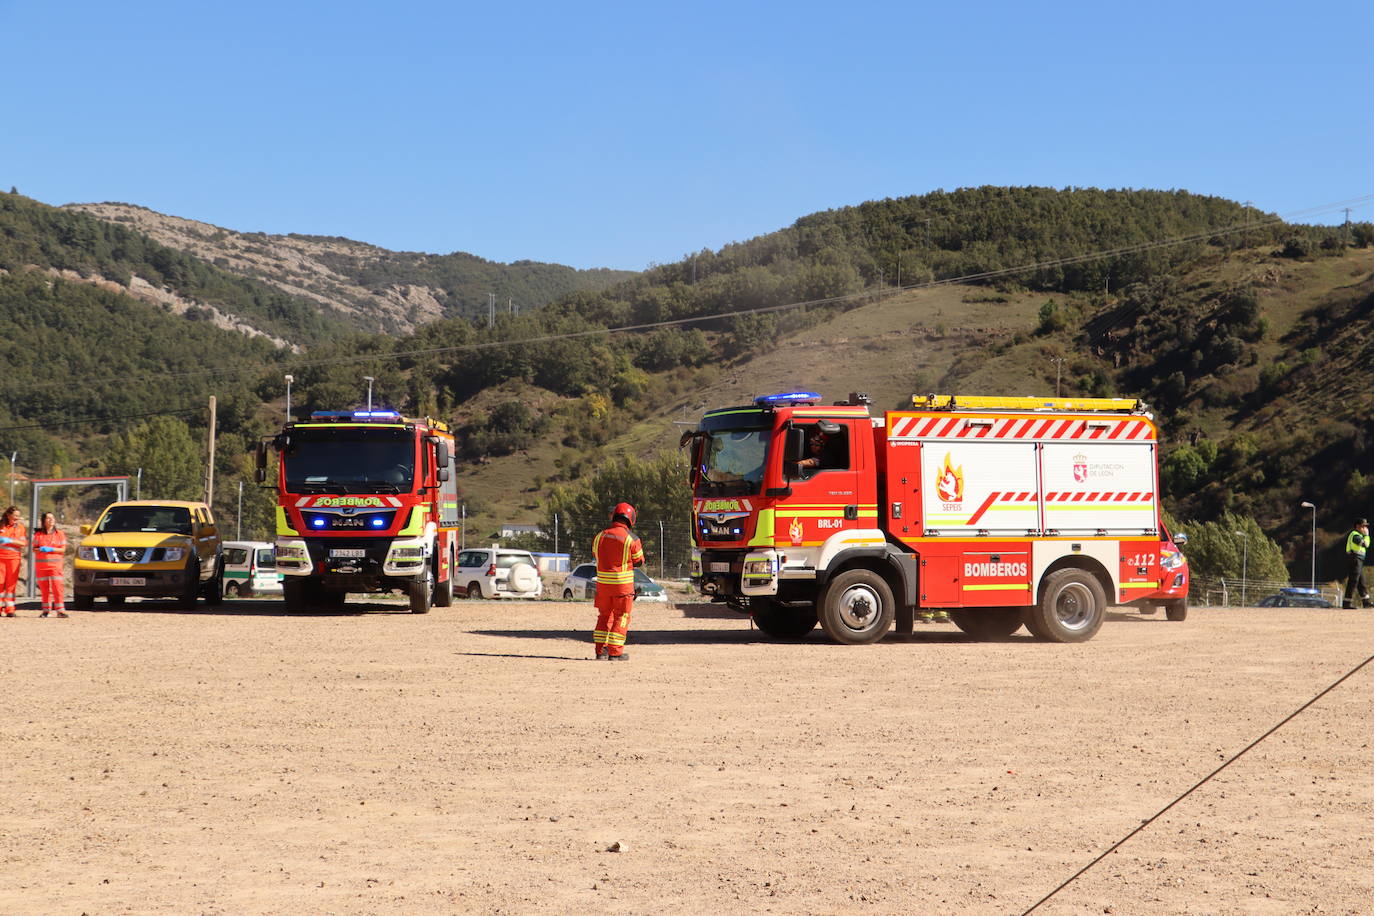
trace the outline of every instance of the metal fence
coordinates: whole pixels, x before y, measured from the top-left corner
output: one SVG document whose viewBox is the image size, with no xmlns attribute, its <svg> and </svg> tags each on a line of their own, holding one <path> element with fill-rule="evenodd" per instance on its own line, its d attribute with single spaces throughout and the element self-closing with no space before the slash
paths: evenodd
<svg viewBox="0 0 1374 916">
<path fill-rule="evenodd" d="M 1236 607 L 1255 606 L 1267 598 L 1279 593 L 1281 589 L 1308 588 L 1308 584 L 1285 581 L 1236 578 L 1212 578 L 1194 577 L 1190 584 L 1190 603 L 1201 606 Z M 1317 596 L 1337 605 L 1341 604 L 1342 594 L 1340 588 L 1329 583 L 1318 583 L 1315 590 Z"/>
</svg>

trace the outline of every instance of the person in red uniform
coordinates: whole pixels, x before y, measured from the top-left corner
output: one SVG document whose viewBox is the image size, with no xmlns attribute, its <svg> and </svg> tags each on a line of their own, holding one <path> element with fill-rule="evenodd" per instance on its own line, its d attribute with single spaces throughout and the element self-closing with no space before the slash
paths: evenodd
<svg viewBox="0 0 1374 916">
<path fill-rule="evenodd" d="M 16 594 L 22 557 L 27 547 L 28 531 L 20 519 L 20 510 L 11 504 L 0 517 L 0 614 L 12 618 L 16 616 Z"/>
<path fill-rule="evenodd" d="M 596 658 L 614 661 L 627 660 L 624 648 L 634 596 L 634 567 L 642 565 L 645 559 L 641 541 L 631 530 L 637 518 L 637 512 L 631 504 L 621 502 L 612 510 L 611 525 L 596 536 L 592 545 L 597 567 L 595 604 L 598 616 L 594 637 Z"/>
<path fill-rule="evenodd" d="M 66 544 L 66 534 L 56 526 L 54 513 L 46 512 L 42 517 L 39 529 L 34 532 L 32 540 L 34 556 L 34 571 L 41 597 L 41 617 L 48 617 L 51 613 L 61 619 L 69 616 L 64 609 L 63 579 Z"/>
</svg>

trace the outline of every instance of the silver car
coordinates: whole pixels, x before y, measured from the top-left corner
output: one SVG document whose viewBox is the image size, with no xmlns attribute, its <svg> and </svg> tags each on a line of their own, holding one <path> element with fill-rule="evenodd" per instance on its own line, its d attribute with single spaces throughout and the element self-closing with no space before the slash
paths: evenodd
<svg viewBox="0 0 1374 916">
<path fill-rule="evenodd" d="M 596 568 L 594 564 L 581 564 L 572 571 L 564 582 L 563 598 L 573 600 L 594 600 L 596 585 Z M 635 568 L 635 593 L 637 601 L 646 601 L 667 602 L 666 590 L 654 581 L 640 568 Z"/>
</svg>

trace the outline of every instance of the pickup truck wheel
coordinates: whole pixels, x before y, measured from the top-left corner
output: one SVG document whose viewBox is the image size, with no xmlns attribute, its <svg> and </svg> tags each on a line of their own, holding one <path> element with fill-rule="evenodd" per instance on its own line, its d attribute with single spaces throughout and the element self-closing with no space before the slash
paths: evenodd
<svg viewBox="0 0 1374 916">
<path fill-rule="evenodd" d="M 72 609 L 82 611 L 88 611 L 92 610 L 94 599 L 92 595 L 75 592 L 72 598 Z"/>
<path fill-rule="evenodd" d="M 1044 581 L 1039 604 L 1025 610 L 1025 622 L 1028 628 L 1038 639 L 1062 643 L 1081 642 L 1090 639 L 1101 627 L 1106 615 L 1106 597 L 1101 585 L 1091 573 L 1081 569 L 1065 568 L 1050 574 Z"/>
<path fill-rule="evenodd" d="M 1168 601 L 1164 605 L 1166 616 L 1169 621 L 1173 621 L 1180 622 L 1186 620 L 1188 612 L 1188 602 L 1186 597 L 1180 599 Z"/>
<path fill-rule="evenodd" d="M 428 570 L 422 575 L 412 579 L 407 583 L 407 593 L 411 614 L 426 614 L 430 612 L 433 590 L 433 572 Z"/>
<path fill-rule="evenodd" d="M 807 603 L 789 604 L 768 598 L 751 597 L 749 603 L 752 619 L 762 633 L 774 639 L 795 640 L 803 638 L 813 630 L 817 623 L 817 612 L 814 604 Z"/>
<path fill-rule="evenodd" d="M 1022 627 L 1023 620 L 1023 612 L 1021 607 L 988 607 L 986 608 L 969 608 L 950 610 L 950 618 L 959 629 L 978 640 L 988 641 L 1006 639 Z"/>
<path fill-rule="evenodd" d="M 205 586 L 202 593 L 207 605 L 211 607 L 217 607 L 222 605 L 224 593 L 223 575 L 222 570 L 217 570 L 215 575 Z"/>
<path fill-rule="evenodd" d="M 180 600 L 181 606 L 188 609 L 194 609 L 201 590 L 199 578 L 199 562 L 193 557 L 186 567 L 184 574 L 187 579 Z"/>
<path fill-rule="evenodd" d="M 818 604 L 818 614 L 821 625 L 832 639 L 845 644 L 865 644 L 879 641 L 890 629 L 895 615 L 895 604 L 889 587 L 881 575 L 866 569 L 850 569 L 830 579 Z"/>
<path fill-rule="evenodd" d="M 111 607 L 124 607 L 126 600 L 126 596 L 122 595 L 113 595 L 106 598 L 107 604 Z"/>
</svg>

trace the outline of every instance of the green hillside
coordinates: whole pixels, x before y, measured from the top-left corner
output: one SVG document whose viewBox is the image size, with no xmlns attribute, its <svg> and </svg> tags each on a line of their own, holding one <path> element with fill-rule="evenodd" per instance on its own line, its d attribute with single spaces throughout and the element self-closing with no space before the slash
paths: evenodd
<svg viewBox="0 0 1374 916">
<path fill-rule="evenodd" d="M 76 282 L 53 280 L 52 269 L 108 273 L 112 239 L 86 225 L 34 217 L 31 202 L 9 198 L 27 222 L 9 224 L 4 284 L 11 301 L 65 318 L 67 331 L 53 338 L 33 318 L 9 322 L 6 347 L 25 373 L 3 385 L 13 421 L 0 431 L 0 451 L 21 448 L 27 469 L 47 471 L 28 455 L 53 455 L 95 472 L 131 460 L 102 437 L 134 421 L 110 420 L 71 431 L 11 428 L 62 416 L 138 414 L 149 406 L 196 404 L 212 391 L 221 397 L 220 433 L 232 441 L 217 472 L 224 481 L 247 475 L 245 457 L 252 441 L 282 419 L 283 373 L 294 373 L 296 411 L 360 404 L 370 375 L 377 403 L 451 419 L 460 434 L 460 480 L 475 533 L 504 522 L 542 522 L 555 486 L 578 486 L 613 456 L 671 452 L 681 428 L 705 409 L 788 388 L 815 388 L 831 399 L 864 390 L 882 407 L 900 406 L 915 392 L 1046 394 L 1059 383 L 1064 394 L 1137 394 L 1153 404 L 1165 433 L 1164 498 L 1176 515 L 1209 520 L 1226 510 L 1253 515 L 1296 556 L 1305 518 L 1292 507 L 1304 498 L 1329 507 L 1357 505 L 1371 494 L 1362 473 L 1373 445 L 1362 418 L 1369 399 L 1355 379 L 1367 351 L 1374 231 L 1286 225 L 1229 201 L 1177 192 L 979 188 L 871 203 L 805 217 L 784 230 L 649 270 L 601 291 L 584 289 L 529 312 L 437 320 L 406 336 L 349 333 L 337 327 L 302 353 L 291 353 Z M 395 256 L 371 283 L 438 282 L 465 257 Z M 53 380 L 124 377 L 113 400 Z M 83 319 L 100 308 L 129 314 L 104 324 Z M 254 517 L 264 522 L 268 494 L 249 495 Z M 167 276 L 216 277 L 210 267 L 193 266 Z M 1333 538 L 1344 518 L 1318 520 Z M 34 354 L 57 354 L 55 370 Z"/>
</svg>

